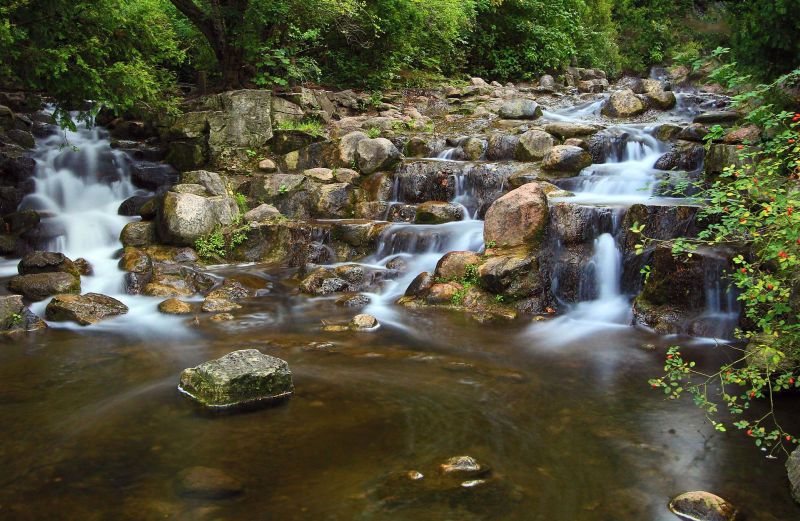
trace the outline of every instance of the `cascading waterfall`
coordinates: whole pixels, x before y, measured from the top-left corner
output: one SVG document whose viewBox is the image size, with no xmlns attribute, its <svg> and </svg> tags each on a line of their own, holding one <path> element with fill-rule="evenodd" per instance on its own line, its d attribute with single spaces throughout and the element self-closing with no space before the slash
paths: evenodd
<svg viewBox="0 0 800 521">
<path fill-rule="evenodd" d="M 92 266 L 94 274 L 82 277 L 81 284 L 82 293 L 95 292 L 115 297 L 129 306 L 130 313 L 91 327 L 98 328 L 115 328 L 113 324 L 132 323 L 136 326 L 130 330 L 137 333 L 146 333 L 167 321 L 176 322 L 157 311 L 157 300 L 125 294 L 124 273 L 119 269 L 116 254 L 121 247 L 119 240 L 121 230 L 128 223 L 137 219 L 118 215 L 118 208 L 125 199 L 144 192 L 137 189 L 131 182 L 130 161 L 124 152 L 111 148 L 107 130 L 79 123 L 77 130 L 38 139 L 34 155 L 36 161 L 35 190 L 20 203 L 20 208 L 38 211 L 43 217 L 41 227 L 47 231 L 46 238 L 39 248 L 63 253 L 70 258 L 85 258 Z M 34 312 L 43 317 L 47 300 L 30 306 Z M 59 327 L 81 327 L 68 323 L 59 323 Z"/>
</svg>

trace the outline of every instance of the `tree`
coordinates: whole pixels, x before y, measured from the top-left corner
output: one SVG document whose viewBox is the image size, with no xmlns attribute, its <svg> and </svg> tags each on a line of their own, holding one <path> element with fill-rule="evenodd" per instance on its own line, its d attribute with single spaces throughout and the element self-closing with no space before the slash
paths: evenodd
<svg viewBox="0 0 800 521">
<path fill-rule="evenodd" d="M 222 76 L 222 86 L 227 89 L 240 87 L 244 79 L 243 75 L 244 57 L 244 26 L 249 5 L 249 0 L 210 0 L 202 6 L 193 0 L 169 0 L 196 27 L 205 38 L 213 51 L 219 65 Z"/>
</svg>

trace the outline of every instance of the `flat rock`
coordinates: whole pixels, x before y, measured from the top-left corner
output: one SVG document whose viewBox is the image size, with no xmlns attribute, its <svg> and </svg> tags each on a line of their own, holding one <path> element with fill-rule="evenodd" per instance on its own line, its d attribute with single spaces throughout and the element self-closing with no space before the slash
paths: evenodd
<svg viewBox="0 0 800 521">
<path fill-rule="evenodd" d="M 55 252 L 35 251 L 24 256 L 18 264 L 18 270 L 21 275 L 29 274 L 59 272 L 68 273 L 74 276 L 80 276 L 79 270 L 71 260 L 61 253 Z"/>
<path fill-rule="evenodd" d="M 732 505 L 720 497 L 710 493 L 702 491 L 692 491 L 680 495 L 676 497 L 670 502 L 669 507 L 671 511 L 680 517 L 694 521 L 732 521 L 736 519 L 737 509 Z"/>
<path fill-rule="evenodd" d="M 708 125 L 729 123 L 733 123 L 741 119 L 741 115 L 735 111 L 710 111 L 698 115 L 693 119 L 693 123 L 699 123 Z"/>
<path fill-rule="evenodd" d="M 193 368 L 185 369 L 181 375 L 179 389 L 200 404 L 211 409 L 226 409 L 265 404 L 291 395 L 294 389 L 288 364 L 284 360 L 263 354 L 255 349 L 246 349 L 232 352 L 218 359 L 205 362 Z"/>
<path fill-rule="evenodd" d="M 75 322 L 81 325 L 90 325 L 112 317 L 128 313 L 128 307 L 118 300 L 105 295 L 94 293 L 88 293 L 84 295 L 56 295 L 48 304 L 45 311 L 45 316 L 48 320 L 57 321 L 68 321 Z"/>
<path fill-rule="evenodd" d="M 30 300 L 36 301 L 43 300 L 48 297 L 57 294 L 80 293 L 80 279 L 77 277 L 68 273 L 58 272 L 40 273 L 15 276 L 9 281 L 8 285 L 10 292 L 21 294 Z"/>
</svg>

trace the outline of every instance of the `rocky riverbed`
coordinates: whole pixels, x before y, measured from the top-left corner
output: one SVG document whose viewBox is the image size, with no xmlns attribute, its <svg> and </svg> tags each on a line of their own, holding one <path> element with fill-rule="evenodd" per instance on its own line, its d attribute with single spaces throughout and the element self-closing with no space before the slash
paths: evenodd
<svg viewBox="0 0 800 521">
<path fill-rule="evenodd" d="M 0 156 L 3 275 L 9 294 L 0 296 L 0 325 L 8 334 L 0 358 L 11 403 L 0 408 L 12 428 L 7 449 L 16 496 L 0 505 L 22 519 L 55 506 L 57 496 L 75 496 L 61 505 L 73 517 L 85 517 L 83 494 L 109 512 L 115 511 L 100 482 L 122 483 L 133 491 L 119 506 L 124 518 L 244 518 L 255 509 L 288 518 L 441 519 L 455 514 L 472 519 L 594 519 L 670 519 L 668 499 L 686 491 L 709 489 L 745 511 L 787 520 L 796 515 L 781 467 L 703 424 L 701 414 L 689 407 L 676 411 L 655 396 L 643 396 L 647 378 L 660 372 L 660 353 L 679 335 L 709 364 L 725 353 L 704 351 L 709 338 L 730 338 L 740 313 L 723 277 L 731 252 L 707 251 L 685 260 L 672 257 L 669 240 L 697 233 L 696 208 L 676 186 L 714 176 L 759 138 L 727 108 L 727 98 L 664 78 L 607 80 L 602 70 L 569 69 L 561 85 L 548 76 L 531 85 L 503 85 L 474 78 L 467 85 L 384 93 L 380 99 L 360 93 L 302 89 L 287 93 L 243 90 L 190 99 L 179 118 L 139 121 L 98 115 L 103 126 L 68 132 L 69 150 L 36 100 L 6 95 Z M 180 370 L 183 393 L 213 408 L 264 402 L 264 411 L 216 418 L 187 402 L 176 389 Z M 770 501 L 749 489 L 741 468 L 753 469 L 783 499 Z M 442 469 L 463 454 L 488 469 L 453 477 Z M 730 130 L 706 151 L 701 140 L 714 123 Z M 42 423 L 44 438 L 11 440 L 33 421 Z M 660 244 L 638 254 L 635 223 Z M 63 441 L 44 443 L 49 431 L 66 433 Z M 83 450 L 92 473 L 78 476 Z M 18 371 L 32 371 L 28 385 L 12 375 Z M 572 500 L 553 499 L 572 486 Z M 720 453 L 709 453 L 708 436 Z"/>
</svg>

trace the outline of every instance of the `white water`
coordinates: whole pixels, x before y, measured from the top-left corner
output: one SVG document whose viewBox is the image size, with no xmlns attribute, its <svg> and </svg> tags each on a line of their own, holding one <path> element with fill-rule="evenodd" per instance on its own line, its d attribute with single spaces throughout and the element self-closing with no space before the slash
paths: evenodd
<svg viewBox="0 0 800 521">
<path fill-rule="evenodd" d="M 111 296 L 125 303 L 130 309 L 128 314 L 89 327 L 96 329 L 116 329 L 122 326 L 129 332 L 146 335 L 154 331 L 175 331 L 177 320 L 157 312 L 157 299 L 125 294 L 124 272 L 119 269 L 116 254 L 121 247 L 119 236 L 123 226 L 136 219 L 117 215 L 119 205 L 126 199 L 139 192 L 131 182 L 127 159 L 124 153 L 111 148 L 107 132 L 97 127 L 88 128 L 81 123 L 77 131 L 38 139 L 34 155 L 36 161 L 35 190 L 21 202 L 20 208 L 36 210 L 44 214 L 42 226 L 56 231 L 42 248 L 48 251 L 58 251 L 73 259 L 84 258 L 93 266 L 93 275 L 81 277 L 81 293 L 95 292 Z M 48 300 L 31 305 L 32 311 L 42 317 Z M 82 327 L 71 323 L 48 323 L 55 327 L 78 328 Z"/>
</svg>

